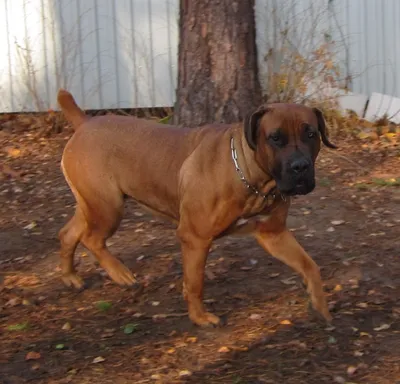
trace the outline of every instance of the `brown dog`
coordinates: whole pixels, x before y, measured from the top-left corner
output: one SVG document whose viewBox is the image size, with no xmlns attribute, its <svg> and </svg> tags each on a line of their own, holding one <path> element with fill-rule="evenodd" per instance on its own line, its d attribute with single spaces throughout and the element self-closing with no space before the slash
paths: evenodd
<svg viewBox="0 0 400 384">
<path fill-rule="evenodd" d="M 95 255 L 101 265 L 115 282 L 122 285 L 134 285 L 134 275 L 106 248 L 106 240 L 117 230 L 123 214 L 125 197 L 131 196 L 141 205 L 175 222 L 182 249 L 184 278 L 183 295 L 188 304 L 189 317 L 195 324 L 202 325 L 219 324 L 219 318 L 205 310 L 203 303 L 203 283 L 206 260 L 212 240 L 233 233 L 251 233 L 264 249 L 299 273 L 303 278 L 315 309 L 327 320 L 331 319 L 323 291 L 319 268 L 298 243 L 285 225 L 292 194 L 309 194 L 315 187 L 314 164 L 320 148 L 320 137 L 325 145 L 335 148 L 327 139 L 324 118 L 319 110 L 293 104 L 273 104 L 262 107 L 248 117 L 243 124 L 229 125 L 215 124 L 193 129 L 174 127 L 132 117 L 110 115 L 88 118 L 76 104 L 71 94 L 64 90 L 59 90 L 58 101 L 65 116 L 72 124 L 75 132 L 65 148 L 62 160 L 62 170 L 77 202 L 75 214 L 60 232 L 62 277 L 65 285 L 81 288 L 83 283 L 76 273 L 73 263 L 74 250 L 80 242 Z"/>
</svg>

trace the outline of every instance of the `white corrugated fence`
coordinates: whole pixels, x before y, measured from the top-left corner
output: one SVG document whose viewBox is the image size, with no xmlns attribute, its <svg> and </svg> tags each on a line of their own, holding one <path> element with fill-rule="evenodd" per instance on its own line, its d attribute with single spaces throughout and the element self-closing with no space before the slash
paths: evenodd
<svg viewBox="0 0 400 384">
<path fill-rule="evenodd" d="M 60 86 L 70 90 L 85 109 L 136 108 L 145 107 L 165 107 L 174 105 L 177 71 L 179 0 L 0 0 L 0 44 L 2 54 L 0 58 L 0 112 L 43 111 L 56 107 L 56 92 Z M 344 78 L 351 79 L 348 85 L 353 92 L 368 96 L 374 92 L 400 97 L 400 45 L 396 40 L 400 33 L 400 24 L 397 20 L 400 15 L 400 0 L 256 0 L 257 45 L 259 54 L 260 78 L 262 83 L 269 69 L 264 59 L 284 30 L 294 49 L 302 50 L 306 54 L 321 40 L 333 40 L 338 48 L 337 55 Z"/>
</svg>

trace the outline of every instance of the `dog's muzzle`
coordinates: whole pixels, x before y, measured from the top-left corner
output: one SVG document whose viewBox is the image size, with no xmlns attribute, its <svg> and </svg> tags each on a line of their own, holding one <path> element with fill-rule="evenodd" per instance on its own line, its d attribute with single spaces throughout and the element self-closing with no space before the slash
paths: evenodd
<svg viewBox="0 0 400 384">
<path fill-rule="evenodd" d="M 289 196 L 298 195 L 304 195 L 310 193 L 315 187 L 315 177 L 314 166 L 311 160 L 306 157 L 302 156 L 301 157 L 297 157 L 289 161 L 288 162 L 285 170 L 280 181 L 277 181 L 278 189 L 284 194 Z"/>
</svg>

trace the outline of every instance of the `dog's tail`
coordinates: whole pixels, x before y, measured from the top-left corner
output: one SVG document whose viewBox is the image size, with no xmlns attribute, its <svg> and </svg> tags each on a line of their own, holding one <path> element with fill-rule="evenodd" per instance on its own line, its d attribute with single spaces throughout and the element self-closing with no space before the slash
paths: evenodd
<svg viewBox="0 0 400 384">
<path fill-rule="evenodd" d="M 88 118 L 80 107 L 76 103 L 71 93 L 63 89 L 59 89 L 57 96 L 57 100 L 60 107 L 66 119 L 71 123 L 75 132 L 81 124 L 85 122 Z"/>
</svg>

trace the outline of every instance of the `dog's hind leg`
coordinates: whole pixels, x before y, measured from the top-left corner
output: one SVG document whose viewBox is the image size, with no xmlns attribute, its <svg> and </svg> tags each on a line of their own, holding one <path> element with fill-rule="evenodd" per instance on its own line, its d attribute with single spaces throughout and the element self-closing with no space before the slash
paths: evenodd
<svg viewBox="0 0 400 384">
<path fill-rule="evenodd" d="M 94 254 L 102 268 L 105 270 L 113 281 L 120 285 L 130 286 L 135 284 L 136 280 L 131 272 L 123 263 L 110 253 L 106 245 L 106 240 L 114 234 L 118 227 L 122 218 L 124 201 L 122 195 L 104 193 L 101 198 L 91 201 L 92 206 L 85 204 L 83 209 L 86 221 L 86 226 L 81 236 L 80 240 L 85 247 Z M 99 196 L 99 191 L 96 196 Z"/>
<path fill-rule="evenodd" d="M 83 282 L 76 274 L 73 264 L 73 256 L 79 241 L 90 251 L 94 254 L 102 268 L 104 268 L 112 280 L 121 285 L 129 286 L 133 285 L 136 281 L 131 271 L 119 260 L 108 251 L 106 244 L 106 240 L 114 234 L 118 227 L 122 218 L 124 201 L 122 195 L 111 186 L 109 191 L 105 183 L 102 190 L 95 189 L 87 185 L 83 188 L 84 194 L 75 187 L 67 177 L 69 184 L 77 202 L 77 208 L 74 216 L 59 233 L 59 237 L 61 242 L 61 255 L 62 279 L 67 286 L 73 286 L 77 288 L 82 288 Z"/>
<path fill-rule="evenodd" d="M 59 232 L 59 237 L 61 244 L 60 257 L 61 261 L 62 279 L 65 285 L 69 287 L 74 287 L 78 289 L 83 288 L 84 282 L 76 273 L 74 265 L 74 254 L 78 244 L 86 226 L 86 222 L 81 210 L 78 206 L 73 217 L 71 219 Z"/>
</svg>

